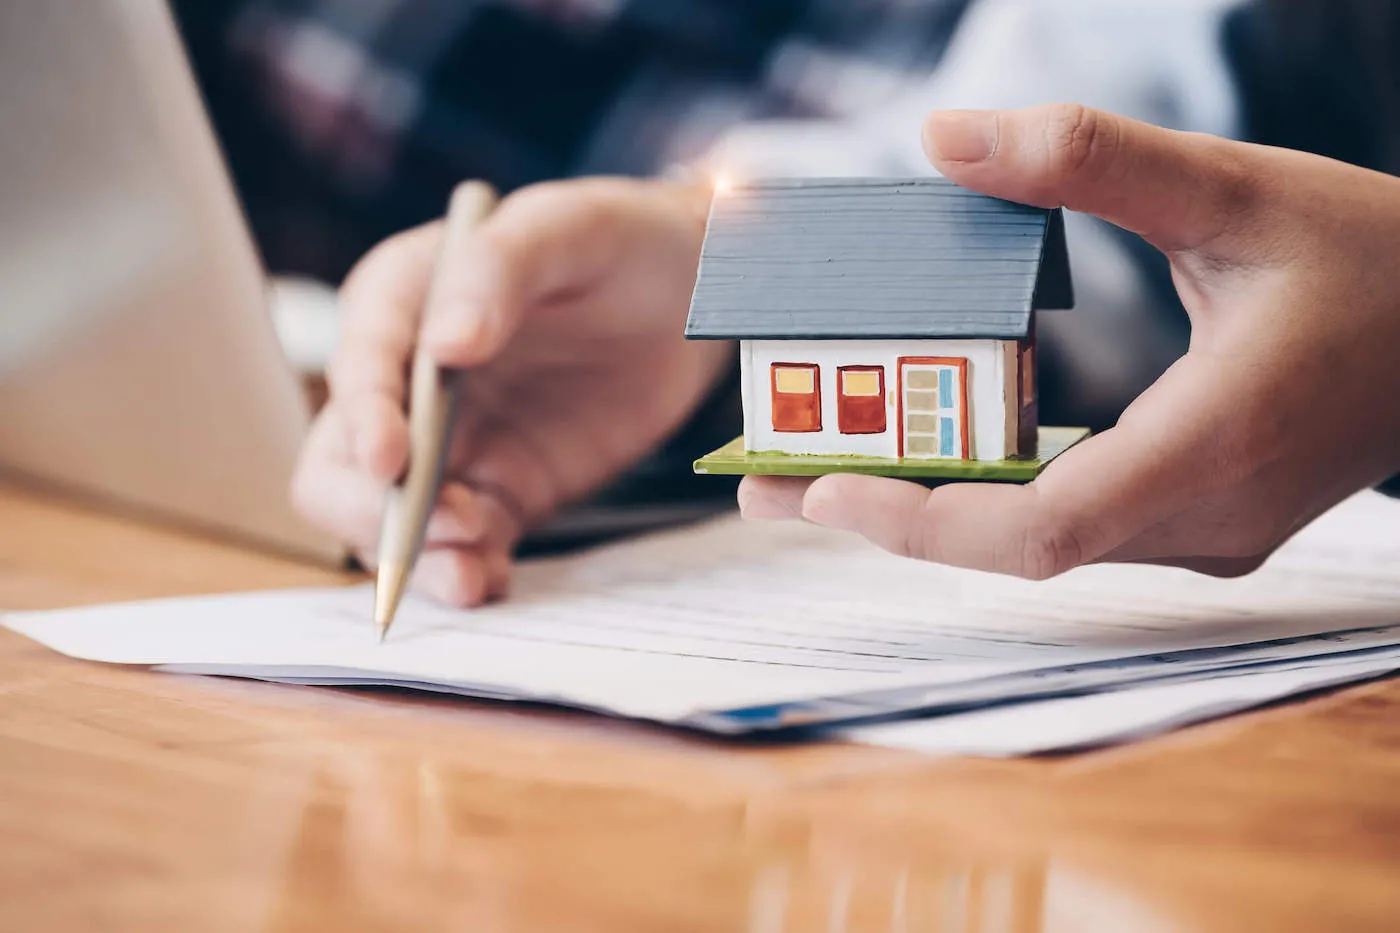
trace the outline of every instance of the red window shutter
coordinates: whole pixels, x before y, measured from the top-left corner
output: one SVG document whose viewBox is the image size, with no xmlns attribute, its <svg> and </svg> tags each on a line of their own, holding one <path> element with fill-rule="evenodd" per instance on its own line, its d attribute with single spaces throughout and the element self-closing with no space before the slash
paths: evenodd
<svg viewBox="0 0 1400 933">
<path fill-rule="evenodd" d="M 772 422 L 774 431 L 782 433 L 812 433 L 822 431 L 820 384 L 820 368 L 817 364 L 801 363 L 775 363 L 771 365 L 770 382 L 772 397 Z"/>
<path fill-rule="evenodd" d="M 884 433 L 887 429 L 887 411 L 885 395 L 885 372 L 883 366 L 852 366 L 838 367 L 837 380 L 838 427 L 842 434 L 873 434 Z"/>
</svg>

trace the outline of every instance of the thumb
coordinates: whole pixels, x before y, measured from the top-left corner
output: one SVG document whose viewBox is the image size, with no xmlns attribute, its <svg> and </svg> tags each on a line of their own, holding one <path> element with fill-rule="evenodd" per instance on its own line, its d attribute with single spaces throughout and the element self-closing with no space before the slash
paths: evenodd
<svg viewBox="0 0 1400 933">
<path fill-rule="evenodd" d="M 1176 132 L 1078 105 L 1060 104 L 1005 111 L 934 111 L 925 119 L 923 145 L 932 164 L 952 181 L 985 194 L 1042 207 L 1062 207 L 1094 215 L 1140 235 L 1165 252 L 1202 247 L 1232 230 L 1252 211 L 1256 181 L 1264 169 L 1255 147 L 1202 134 Z"/>
</svg>

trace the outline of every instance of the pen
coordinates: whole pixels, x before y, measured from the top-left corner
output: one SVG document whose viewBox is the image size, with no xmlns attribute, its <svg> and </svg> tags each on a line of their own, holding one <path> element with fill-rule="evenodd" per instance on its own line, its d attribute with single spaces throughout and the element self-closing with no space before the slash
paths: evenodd
<svg viewBox="0 0 1400 933">
<path fill-rule="evenodd" d="M 409 437 L 409 460 L 403 477 L 387 491 L 380 533 L 374 607 L 374 621 L 378 638 L 382 643 L 391 625 L 424 542 L 427 523 L 435 505 L 451 436 L 458 370 L 440 368 L 421 348 L 415 351 L 411 369 L 408 405 Z M 497 199 L 492 187 L 481 181 L 466 181 L 455 187 L 449 203 L 433 286 L 429 291 L 429 305 L 445 263 L 460 252 L 461 241 L 489 215 Z"/>
</svg>

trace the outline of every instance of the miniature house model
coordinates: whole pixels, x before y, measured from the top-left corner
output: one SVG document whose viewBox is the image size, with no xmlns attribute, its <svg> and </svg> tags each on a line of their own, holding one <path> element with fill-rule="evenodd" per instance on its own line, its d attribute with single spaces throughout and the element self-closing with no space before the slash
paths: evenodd
<svg viewBox="0 0 1400 933">
<path fill-rule="evenodd" d="M 1031 479 L 1046 459 L 1086 433 L 1053 434 L 1050 452 L 1036 418 L 1035 312 L 1073 305 L 1062 213 L 984 197 L 940 178 L 775 180 L 751 183 L 715 195 L 686 329 L 687 338 L 738 339 L 743 383 L 744 437 L 696 465 L 701 472 L 819 473 L 839 470 L 902 475 Z"/>
</svg>

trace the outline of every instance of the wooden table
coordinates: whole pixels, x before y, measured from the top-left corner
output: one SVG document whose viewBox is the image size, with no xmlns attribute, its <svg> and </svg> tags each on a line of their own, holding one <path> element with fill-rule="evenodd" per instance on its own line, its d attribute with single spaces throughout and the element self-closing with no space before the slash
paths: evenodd
<svg viewBox="0 0 1400 933">
<path fill-rule="evenodd" d="M 387 692 L 303 688 L 153 673 L 68 660 L 8 632 L 0 632 L 0 930 L 264 931 L 345 930 L 561 931 L 955 931 L 1287 931 L 1400 929 L 1400 681 L 1381 682 L 1196 728 L 1131 747 L 1061 758 L 1023 761 L 931 760 L 900 752 L 838 745 L 766 748 L 716 743 L 590 717 Z M 35 608 L 168 594 L 336 582 L 333 574 L 0 486 L 0 608 Z"/>
</svg>

